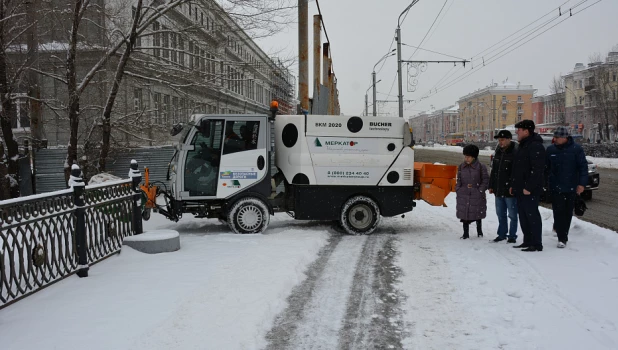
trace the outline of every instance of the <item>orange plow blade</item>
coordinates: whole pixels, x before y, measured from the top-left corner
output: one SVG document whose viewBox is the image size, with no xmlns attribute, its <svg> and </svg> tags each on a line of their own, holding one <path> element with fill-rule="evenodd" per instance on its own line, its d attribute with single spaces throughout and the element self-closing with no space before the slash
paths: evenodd
<svg viewBox="0 0 618 350">
<path fill-rule="evenodd" d="M 433 206 L 446 206 L 444 200 L 449 193 L 455 190 L 457 171 L 457 166 L 449 165 L 441 165 L 429 163 L 414 162 L 414 177 L 416 186 L 418 190 L 415 193 L 415 199 L 421 199 Z"/>
</svg>

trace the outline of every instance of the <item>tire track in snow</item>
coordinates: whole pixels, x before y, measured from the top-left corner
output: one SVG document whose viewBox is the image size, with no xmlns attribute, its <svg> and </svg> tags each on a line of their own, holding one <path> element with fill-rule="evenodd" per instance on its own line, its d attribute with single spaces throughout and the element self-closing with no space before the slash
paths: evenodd
<svg viewBox="0 0 618 350">
<path fill-rule="evenodd" d="M 401 270 L 394 264 L 397 253 L 395 249 L 396 236 L 390 235 L 374 235 L 367 240 L 356 268 L 352 290 L 348 301 L 346 316 L 343 322 L 343 326 L 339 334 L 339 349 L 401 349 L 404 332 L 403 314 L 400 305 L 402 297 L 395 285 L 401 275 Z"/>
<path fill-rule="evenodd" d="M 365 349 L 372 348 L 401 349 L 405 325 L 401 303 L 404 297 L 396 287 L 402 271 L 395 264 L 397 238 L 393 229 L 387 229 L 388 234 L 375 234 L 371 236 L 333 236 L 330 243 L 323 249 L 318 258 L 307 270 L 307 279 L 297 287 L 288 298 L 289 307 L 276 319 L 273 327 L 266 337 L 269 344 L 266 349 Z"/>
<path fill-rule="evenodd" d="M 314 348 L 333 349 L 337 346 L 337 336 L 341 321 L 345 313 L 345 306 L 354 275 L 353 271 L 367 237 L 356 237 L 333 235 L 328 245 L 323 248 L 315 262 L 309 267 L 305 281 L 295 288 L 288 298 L 288 306 L 284 312 L 276 318 L 273 327 L 266 337 L 269 344 L 266 349 L 310 349 Z"/>
</svg>

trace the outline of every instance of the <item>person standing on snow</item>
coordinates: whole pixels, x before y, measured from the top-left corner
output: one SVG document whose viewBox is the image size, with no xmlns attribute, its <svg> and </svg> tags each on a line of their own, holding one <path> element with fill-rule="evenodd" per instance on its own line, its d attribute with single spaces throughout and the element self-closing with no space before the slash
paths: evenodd
<svg viewBox="0 0 618 350">
<path fill-rule="evenodd" d="M 547 148 L 546 167 L 548 174 L 548 186 L 551 193 L 553 215 L 554 217 L 554 228 L 558 237 L 558 248 L 564 248 L 568 240 L 568 234 L 575 204 L 576 197 L 583 192 L 588 182 L 588 165 L 583 148 L 579 145 L 575 143 L 567 128 L 563 126 L 559 126 L 554 132 L 555 143 Z"/>
<path fill-rule="evenodd" d="M 489 193 L 495 195 L 495 207 L 499 222 L 497 233 L 498 236 L 492 242 L 500 242 L 508 239 L 507 243 L 515 243 L 517 238 L 518 219 L 517 206 L 517 199 L 512 195 L 509 192 L 514 157 L 516 150 L 516 143 L 511 141 L 512 135 L 510 131 L 506 130 L 501 130 L 494 138 L 498 140 L 498 147 L 493 158 L 489 186 Z M 510 219 L 510 227 L 507 220 Z"/>
<path fill-rule="evenodd" d="M 534 132 L 535 126 L 533 120 L 522 120 L 516 124 L 519 146 L 514 158 L 514 163 L 512 172 L 510 193 L 516 197 L 518 209 L 520 226 L 524 235 L 524 240 L 522 244 L 513 248 L 523 248 L 522 251 L 530 252 L 543 251 L 542 238 L 542 222 L 538 206 L 543 188 L 545 161 L 545 150 L 541 136 Z"/>
<path fill-rule="evenodd" d="M 489 177 L 487 169 L 485 165 L 478 161 L 479 149 L 476 145 L 468 145 L 463 148 L 464 161 L 458 168 L 456 188 L 456 199 L 457 203 L 456 210 L 456 214 L 463 224 L 464 233 L 461 239 L 469 239 L 469 227 L 472 222 L 476 222 L 477 231 L 478 237 L 483 237 L 482 226 L 482 219 L 486 218 L 487 204 L 485 191 L 487 190 L 489 182 Z"/>
</svg>

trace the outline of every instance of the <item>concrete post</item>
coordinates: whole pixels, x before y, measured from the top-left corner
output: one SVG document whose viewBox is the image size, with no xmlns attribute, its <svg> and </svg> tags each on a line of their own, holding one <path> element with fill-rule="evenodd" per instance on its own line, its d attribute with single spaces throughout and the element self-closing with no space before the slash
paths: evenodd
<svg viewBox="0 0 618 350">
<path fill-rule="evenodd" d="M 308 4 L 308 0 L 299 0 L 298 4 L 299 8 L 298 10 L 299 20 L 298 19 L 299 26 L 298 31 L 299 39 L 299 97 L 301 109 L 305 110 L 309 110 L 308 76 Z"/>
<path fill-rule="evenodd" d="M 319 97 L 319 87 L 321 83 L 321 15 L 314 15 L 313 32 L 314 36 L 313 49 L 313 74 L 314 72 L 313 87 L 314 94 L 313 98 L 314 104 L 318 101 Z"/>
<path fill-rule="evenodd" d="M 132 180 L 132 189 L 134 194 L 132 204 L 132 218 L 133 230 L 135 235 L 143 233 L 142 217 L 141 212 L 141 206 L 142 192 L 139 186 L 142 180 L 141 174 L 139 170 L 137 161 L 133 159 L 130 167 L 129 176 Z"/>
<path fill-rule="evenodd" d="M 76 274 L 81 278 L 88 277 L 88 273 L 89 267 L 88 263 L 87 250 L 86 224 L 85 217 L 85 201 L 84 196 L 85 188 L 85 184 L 82 177 L 82 173 L 80 168 L 77 164 L 73 164 L 72 166 L 68 183 L 69 187 L 73 188 L 74 194 L 74 201 L 76 220 L 74 235 L 78 262 Z"/>
</svg>

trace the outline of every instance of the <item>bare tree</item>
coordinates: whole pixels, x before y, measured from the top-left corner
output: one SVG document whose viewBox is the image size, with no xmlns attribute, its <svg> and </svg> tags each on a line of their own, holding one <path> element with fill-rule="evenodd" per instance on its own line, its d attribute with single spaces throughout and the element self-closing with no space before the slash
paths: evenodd
<svg viewBox="0 0 618 350">
<path fill-rule="evenodd" d="M 116 122 L 112 122 L 112 112 L 121 81 L 125 75 L 144 81 L 163 83 L 176 91 L 178 95 L 184 96 L 189 88 L 209 88 L 234 85 L 243 85 L 252 81 L 244 76 L 248 70 L 256 70 L 267 76 L 272 73 L 272 67 L 248 60 L 244 61 L 227 61 L 215 58 L 202 50 L 196 54 L 188 46 L 186 52 L 185 47 L 173 45 L 164 49 L 173 57 L 187 55 L 193 70 L 184 69 L 176 60 L 159 56 L 153 57 L 153 51 L 143 47 L 136 48 L 136 41 L 139 35 L 143 38 L 147 36 L 163 36 L 176 43 L 190 43 L 190 34 L 200 30 L 210 30 L 211 25 L 202 18 L 200 23 L 197 19 L 197 8 L 203 6 L 204 2 L 187 2 L 195 8 L 196 21 L 188 27 L 173 28 L 145 31 L 154 21 L 163 15 L 162 11 L 157 11 L 154 15 L 148 11 L 147 6 L 143 14 L 140 1 L 133 9 L 133 19 L 131 28 L 123 37 L 125 41 L 125 50 L 117 66 L 115 75 L 102 116 L 102 136 L 101 149 L 97 166 L 99 171 L 104 171 L 112 140 L 112 128 L 116 125 L 123 125 L 118 130 L 135 138 L 145 139 L 137 135 L 143 132 L 144 120 L 150 114 L 145 110 L 138 111 L 129 117 L 121 116 Z M 291 0 L 235 0 L 223 2 L 222 7 L 214 6 L 207 8 L 214 16 L 222 18 L 215 30 L 220 32 L 224 25 L 227 35 L 235 32 L 240 36 L 246 36 L 249 31 L 254 37 L 274 34 L 290 23 L 286 19 L 294 7 Z M 215 66 L 232 66 L 235 73 L 216 72 Z M 152 67 L 153 58 L 157 60 L 157 70 L 149 74 L 144 74 L 145 67 Z M 168 81 L 168 76 L 160 75 L 161 70 L 169 72 L 173 79 Z M 90 136 L 96 129 L 92 128 L 87 140 L 93 140 Z M 289 60 L 279 64 L 286 66 L 291 64 Z M 152 141 L 153 135 L 149 134 L 147 141 Z M 134 68 L 139 67 L 139 74 Z M 236 25 L 229 23 L 232 19 Z"/>
<path fill-rule="evenodd" d="M 566 118 L 565 107 L 566 103 L 565 98 L 565 84 L 561 74 L 553 78 L 549 86 L 551 98 L 549 102 L 551 106 L 553 112 L 557 117 L 557 122 L 561 124 L 566 124 Z"/>
<path fill-rule="evenodd" d="M 0 156 L 7 172 L 8 182 L 3 178 L 0 186 L 4 187 L 3 193 L 7 193 L 7 183 L 10 188 L 10 197 L 19 197 L 18 174 L 18 168 L 19 148 L 13 133 L 13 120 L 16 116 L 16 107 L 14 101 L 14 94 L 19 88 L 20 79 L 27 68 L 26 62 L 15 62 L 10 59 L 9 55 L 23 51 L 21 40 L 24 33 L 32 24 L 27 22 L 26 13 L 27 9 L 24 1 L 0 0 L 0 101 L 1 105 L 0 114 L 0 124 L 8 158 L 4 158 L 4 152 Z"/>
</svg>

